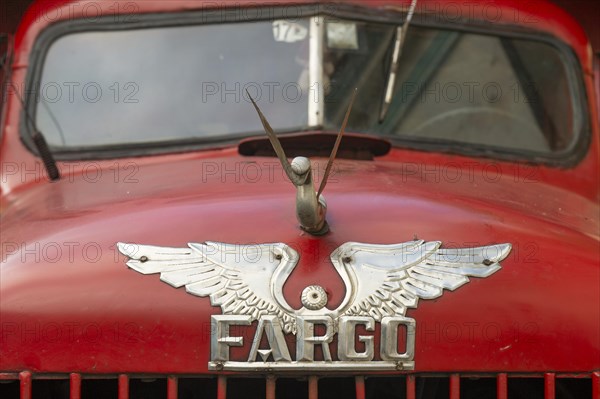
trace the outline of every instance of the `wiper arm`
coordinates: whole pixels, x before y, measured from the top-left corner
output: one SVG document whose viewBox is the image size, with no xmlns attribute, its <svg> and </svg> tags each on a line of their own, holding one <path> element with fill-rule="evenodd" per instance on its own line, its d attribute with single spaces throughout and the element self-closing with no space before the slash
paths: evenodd
<svg viewBox="0 0 600 399">
<path fill-rule="evenodd" d="M 417 0 L 412 0 L 411 4 L 409 8 L 406 20 L 403 25 L 397 28 L 396 37 L 394 44 L 394 49 L 391 61 L 390 70 L 388 77 L 379 119 L 380 124 L 385 119 L 390 105 L 392 101 L 398 67 L 398 63 L 402 50 L 408 28 L 413 16 L 415 8 L 416 8 Z"/>
<path fill-rule="evenodd" d="M 55 181 L 60 179 L 60 173 L 55 160 L 43 135 L 36 127 L 32 116 L 26 107 L 25 102 L 19 92 L 15 89 L 14 93 L 20 103 L 28 123 L 29 123 L 33 131 L 30 137 L 40 156 L 48 174 L 49 181 Z M 9 59 L 6 55 L 0 62 L 0 66 L 4 71 L 4 76 L 6 77 L 10 76 L 8 68 Z M 50 113 L 52 112 L 48 109 Z"/>
</svg>

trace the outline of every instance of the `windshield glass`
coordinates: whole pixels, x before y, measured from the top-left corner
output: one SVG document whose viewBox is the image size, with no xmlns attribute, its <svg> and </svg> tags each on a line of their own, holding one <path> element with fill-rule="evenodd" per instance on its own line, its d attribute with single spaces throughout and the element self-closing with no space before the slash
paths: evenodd
<svg viewBox="0 0 600 399">
<path fill-rule="evenodd" d="M 60 38 L 51 46 L 44 64 L 40 92 L 48 107 L 38 107 L 37 124 L 51 145 L 72 147 L 151 142 L 198 138 L 207 138 L 263 131 L 254 110 L 246 99 L 245 88 L 256 95 L 258 88 L 262 93 L 259 103 L 278 129 L 288 130 L 305 127 L 307 119 L 307 94 L 298 92 L 295 86 L 280 86 L 297 80 L 305 68 L 304 63 L 308 58 L 308 47 L 304 41 L 287 42 L 274 40 L 272 23 L 261 22 L 145 29 L 107 32 L 89 32 L 73 34 Z M 306 31 L 303 21 L 297 24 Z"/>
<path fill-rule="evenodd" d="M 389 108 L 382 119 L 380 115 L 390 74 L 398 24 L 309 17 L 296 19 L 80 32 L 59 37 L 48 49 L 41 72 L 35 119 L 38 127 L 54 150 L 175 142 L 183 140 L 214 142 L 262 133 L 262 126 L 247 96 L 247 91 L 255 99 L 275 130 L 280 133 L 315 129 L 334 130 L 339 129 L 354 87 L 359 89 L 347 131 L 427 143 L 439 141 L 545 153 L 559 152 L 570 147 L 580 123 L 574 110 L 574 91 L 563 57 L 555 47 L 544 42 L 410 25 L 400 58 Z"/>
</svg>

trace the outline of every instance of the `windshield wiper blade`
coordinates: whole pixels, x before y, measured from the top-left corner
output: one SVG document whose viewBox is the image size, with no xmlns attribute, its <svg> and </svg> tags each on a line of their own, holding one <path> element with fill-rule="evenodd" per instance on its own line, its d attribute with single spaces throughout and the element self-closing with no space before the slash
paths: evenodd
<svg viewBox="0 0 600 399">
<path fill-rule="evenodd" d="M 32 142 L 36 148 L 48 174 L 49 181 L 56 181 L 60 179 L 60 173 L 55 160 L 52 154 L 45 138 L 42 134 L 36 127 L 34 120 L 26 106 L 24 99 L 16 89 L 14 93 L 20 104 L 26 118 L 26 121 L 33 131 L 30 135 Z M 1 60 L 0 65 L 4 72 L 4 76 L 6 77 L 10 76 L 8 64 L 10 59 L 7 56 Z M 60 126 L 57 125 L 61 134 Z M 53 115 L 52 116 L 57 124 L 58 123 L 55 119 Z M 52 114 L 49 108 L 46 109 Z"/>
<path fill-rule="evenodd" d="M 394 50 L 392 56 L 389 74 L 387 80 L 386 88 L 384 92 L 384 97 L 379 118 L 380 124 L 385 118 L 392 100 L 399 60 L 401 54 L 407 31 L 415 11 L 417 0 L 412 0 L 411 4 L 409 8 L 406 20 L 403 25 L 397 28 L 396 37 L 394 44 Z"/>
</svg>

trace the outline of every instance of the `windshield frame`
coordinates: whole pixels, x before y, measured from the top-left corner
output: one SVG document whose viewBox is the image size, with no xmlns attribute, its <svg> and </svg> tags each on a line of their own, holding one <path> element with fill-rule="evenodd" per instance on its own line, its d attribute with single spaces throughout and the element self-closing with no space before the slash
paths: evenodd
<svg viewBox="0 0 600 399">
<path fill-rule="evenodd" d="M 580 61 L 571 47 L 556 37 L 546 33 L 515 25 L 494 24 L 480 20 L 446 21 L 429 14 L 415 14 L 411 26 L 450 30 L 492 36 L 530 40 L 547 44 L 556 49 L 564 65 L 572 98 L 573 124 L 573 138 L 566 150 L 550 153 L 504 148 L 438 139 L 430 139 L 368 134 L 389 141 L 396 147 L 431 152 L 436 152 L 562 167 L 574 167 L 588 153 L 591 133 L 589 102 L 582 77 L 583 71 Z M 109 16 L 93 19 L 72 19 L 51 24 L 41 32 L 35 41 L 30 54 L 30 66 L 27 72 L 25 87 L 37 88 L 25 93 L 26 108 L 30 115 L 36 115 L 36 111 L 41 102 L 34 99 L 39 88 L 45 59 L 52 44 L 61 37 L 75 33 L 94 31 L 108 31 L 163 27 L 258 21 L 271 21 L 278 18 L 285 18 L 285 7 L 277 7 L 253 7 L 262 18 L 248 18 L 245 10 L 236 7 L 215 13 L 205 10 L 138 14 L 129 21 L 117 21 Z M 51 147 L 54 157 L 60 161 L 136 157 L 230 147 L 238 143 L 241 139 L 264 136 L 264 132 L 258 131 L 223 137 L 195 138 L 156 142 L 85 147 Z M 377 9 L 352 5 L 337 5 L 333 11 L 318 4 L 297 6 L 297 18 L 324 16 L 361 21 L 403 25 L 407 13 L 396 9 Z M 38 155 L 31 140 L 33 129 L 27 121 L 25 110 L 22 110 L 19 123 L 21 139 L 32 153 Z M 295 132 L 330 131 L 308 126 Z M 292 132 L 278 130 L 278 135 Z"/>
</svg>

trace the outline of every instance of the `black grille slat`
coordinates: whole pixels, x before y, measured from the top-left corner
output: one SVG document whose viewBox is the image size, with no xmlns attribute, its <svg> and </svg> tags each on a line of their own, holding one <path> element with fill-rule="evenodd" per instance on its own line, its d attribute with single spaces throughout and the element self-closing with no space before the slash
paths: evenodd
<svg viewBox="0 0 600 399">
<path fill-rule="evenodd" d="M 592 385 L 590 380 L 586 379 L 578 379 L 572 378 L 566 379 L 562 379 L 558 378 L 560 379 L 556 379 L 556 399 L 567 399 L 590 398 L 592 397 Z"/>
<path fill-rule="evenodd" d="M 69 380 L 34 380 L 32 386 L 32 399 L 69 399 L 70 391 L 69 384 Z"/>
<path fill-rule="evenodd" d="M 497 380 L 494 378 L 461 378 L 461 399 L 469 399 L 492 398 L 497 398 Z"/>
<path fill-rule="evenodd" d="M 264 399 L 266 396 L 266 386 L 264 378 L 227 378 L 227 391 L 228 397 L 254 399 Z"/>
<path fill-rule="evenodd" d="M 368 377 L 365 381 L 366 390 L 365 391 L 367 399 L 368 398 L 397 399 L 406 399 L 406 378 L 386 377 Z"/>
<path fill-rule="evenodd" d="M 198 399 L 217 398 L 217 382 L 216 378 L 179 378 L 178 381 L 178 390 L 177 390 L 179 398 L 192 399 Z"/>
<path fill-rule="evenodd" d="M 508 378 L 508 397 L 511 399 L 545 399 L 544 388 L 544 378 Z"/>
<path fill-rule="evenodd" d="M 304 399 L 308 398 L 308 387 L 306 379 L 282 378 L 278 378 L 276 382 L 276 399 Z"/>
<path fill-rule="evenodd" d="M 321 378 L 318 383 L 319 393 L 319 399 L 336 399 L 341 398 L 356 399 L 355 379 L 351 377 L 349 378 Z M 321 393 L 327 391 L 327 395 Z"/>
<path fill-rule="evenodd" d="M 19 398 L 20 384 L 18 380 L 4 380 L 0 382 L 0 398 L 8 398 L 10 399 L 15 398 Z"/>
<path fill-rule="evenodd" d="M 129 382 L 129 399 L 165 399 L 167 390 L 167 382 L 166 378 L 156 378 L 141 379 L 131 378 Z"/>
<path fill-rule="evenodd" d="M 116 379 L 83 379 L 81 386 L 81 398 L 90 399 L 98 399 L 117 398 L 118 394 L 118 384 Z"/>
<path fill-rule="evenodd" d="M 450 387 L 449 378 L 445 377 L 419 377 L 416 381 L 416 398 L 444 399 L 448 399 Z"/>
</svg>

